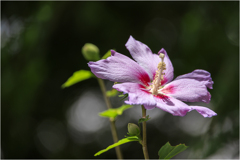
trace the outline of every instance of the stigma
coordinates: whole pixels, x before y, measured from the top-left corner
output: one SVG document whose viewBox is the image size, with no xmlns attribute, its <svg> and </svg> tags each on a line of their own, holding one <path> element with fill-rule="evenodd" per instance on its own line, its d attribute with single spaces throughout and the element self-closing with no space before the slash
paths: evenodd
<svg viewBox="0 0 240 160">
<path fill-rule="evenodd" d="M 160 53 L 159 56 L 161 58 L 161 62 L 159 62 L 155 76 L 151 86 L 149 87 L 151 88 L 150 91 L 153 95 L 155 95 L 159 94 L 158 90 L 162 88 L 161 83 L 161 82 L 164 78 L 163 77 L 165 73 L 162 71 L 166 70 L 166 64 L 164 63 L 164 59 L 165 55 L 162 53 Z"/>
</svg>

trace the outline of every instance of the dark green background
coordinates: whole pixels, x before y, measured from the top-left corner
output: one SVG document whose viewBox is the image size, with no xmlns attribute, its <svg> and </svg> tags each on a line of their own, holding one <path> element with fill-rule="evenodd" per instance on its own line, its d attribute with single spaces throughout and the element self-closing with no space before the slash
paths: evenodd
<svg viewBox="0 0 240 160">
<path fill-rule="evenodd" d="M 114 49 L 123 54 L 131 56 L 124 46 L 130 35 L 149 46 L 154 53 L 158 52 L 162 47 L 166 49 L 174 67 L 174 77 L 191 72 L 195 69 L 204 69 L 210 72 L 214 81 L 213 90 L 209 90 L 212 96 L 211 104 L 196 103 L 211 108 L 219 115 L 210 119 L 201 117 L 197 112 L 193 111 L 184 117 L 175 117 L 156 108 L 148 113 L 152 119 L 147 122 L 148 146 L 150 158 L 158 158 L 157 153 L 160 147 L 168 141 L 173 145 L 183 143 L 191 147 L 174 158 L 239 158 L 239 26 L 239 1 L 225 2 L 166 2 L 162 1 L 144 2 L 60 2 L 52 2 L 44 1 L 40 2 L 1 2 L 1 128 L 1 144 L 2 158 L 49 158 L 81 159 L 108 158 L 116 158 L 114 148 L 98 157 L 92 156 L 98 151 L 112 144 L 109 122 L 105 119 L 103 126 L 100 130 L 92 132 L 77 131 L 69 125 L 68 111 L 77 100 L 88 91 L 94 93 L 93 97 L 103 100 L 97 81 L 93 79 L 79 83 L 66 89 L 60 89 L 61 85 L 76 71 L 82 69 L 90 70 L 81 53 L 82 46 L 86 43 L 93 43 L 99 47 L 102 56 L 110 49 Z M 127 111 L 118 119 L 116 124 L 118 129 L 119 138 L 123 138 L 127 131 L 127 122 L 136 123 L 141 116 L 141 109 L 138 105 Z M 121 146 L 125 158 L 143 158 L 141 147 L 136 141 L 132 143 Z M 105 109 L 97 106 L 82 106 L 82 108 L 92 107 L 92 110 L 82 110 L 80 106 L 78 112 L 87 114 L 85 124 L 94 122 L 94 116 L 98 121 L 97 113 Z M 111 100 L 115 108 L 122 104 L 117 97 Z M 105 81 L 110 90 L 112 83 Z M 153 116 L 153 112 L 160 112 L 159 116 Z M 136 119 L 132 118 L 134 113 Z"/>
</svg>

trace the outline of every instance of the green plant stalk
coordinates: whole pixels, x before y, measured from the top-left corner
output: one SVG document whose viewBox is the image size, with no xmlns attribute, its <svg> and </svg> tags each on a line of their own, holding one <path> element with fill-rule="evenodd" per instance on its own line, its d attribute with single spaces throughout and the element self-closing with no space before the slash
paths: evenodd
<svg viewBox="0 0 240 160">
<path fill-rule="evenodd" d="M 146 121 L 145 121 L 143 122 L 142 123 L 142 137 L 143 135 L 142 139 L 143 137 L 142 142 L 142 146 L 143 152 L 145 159 L 146 160 L 150 159 L 149 158 L 147 146 L 147 142 L 146 127 Z M 146 110 L 144 106 L 142 104 L 142 118 L 146 118 Z"/>
<path fill-rule="evenodd" d="M 108 109 L 111 109 L 112 108 L 111 105 L 110 101 L 106 94 L 106 90 L 105 85 L 103 80 L 99 78 L 97 78 L 102 92 L 104 97 L 104 99 Z M 118 138 L 115 122 L 115 120 L 111 118 L 109 118 L 111 129 L 113 139 L 114 143 L 118 142 Z M 116 146 L 118 147 L 115 147 L 116 154 L 118 159 L 123 159 L 122 153 L 120 147 L 121 146 Z"/>
</svg>

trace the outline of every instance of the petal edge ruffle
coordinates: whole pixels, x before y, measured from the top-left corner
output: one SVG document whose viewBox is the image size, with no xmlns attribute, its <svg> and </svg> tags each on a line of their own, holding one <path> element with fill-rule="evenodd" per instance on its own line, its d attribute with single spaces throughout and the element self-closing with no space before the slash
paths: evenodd
<svg viewBox="0 0 240 160">
<path fill-rule="evenodd" d="M 204 117 L 207 118 L 205 117 L 209 117 L 209 118 L 213 116 L 216 116 L 218 114 L 216 113 L 210 109 L 205 107 L 197 106 L 191 106 L 192 108 L 193 109 L 197 111 L 199 113 Z"/>
<path fill-rule="evenodd" d="M 182 79 L 194 79 L 202 83 L 207 87 L 210 89 L 214 89 L 213 88 L 212 86 L 214 82 L 212 81 L 211 74 L 207 71 L 201 69 L 197 69 L 193 71 L 193 72 L 182 75 L 177 77 L 175 80 Z"/>
</svg>

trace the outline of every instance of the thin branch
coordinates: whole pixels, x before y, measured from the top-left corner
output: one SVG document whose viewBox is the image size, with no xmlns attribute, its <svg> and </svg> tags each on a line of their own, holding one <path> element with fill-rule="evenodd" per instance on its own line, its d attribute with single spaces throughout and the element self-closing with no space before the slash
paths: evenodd
<svg viewBox="0 0 240 160">
<path fill-rule="evenodd" d="M 143 121 L 142 124 L 142 129 L 143 135 L 142 146 L 143 152 L 145 159 L 146 160 L 150 159 L 149 158 L 147 146 L 147 142 L 146 127 L 146 121 Z M 142 104 L 142 118 L 146 118 L 146 110 L 144 106 Z"/>
<path fill-rule="evenodd" d="M 106 90 L 105 85 L 103 80 L 99 78 L 97 78 L 102 92 L 104 97 L 104 99 L 108 109 L 112 108 L 110 101 L 106 94 Z M 116 128 L 115 121 L 113 119 L 109 118 L 111 129 L 113 139 L 114 143 L 118 142 L 118 137 Z M 115 147 L 116 154 L 118 159 L 123 159 L 122 153 L 120 147 L 121 146 L 116 146 L 118 147 Z"/>
</svg>

